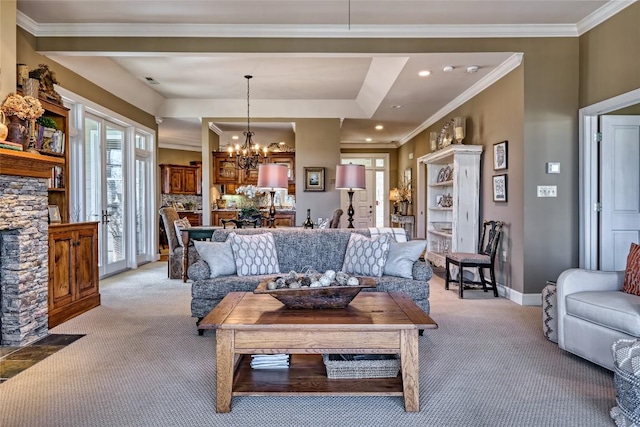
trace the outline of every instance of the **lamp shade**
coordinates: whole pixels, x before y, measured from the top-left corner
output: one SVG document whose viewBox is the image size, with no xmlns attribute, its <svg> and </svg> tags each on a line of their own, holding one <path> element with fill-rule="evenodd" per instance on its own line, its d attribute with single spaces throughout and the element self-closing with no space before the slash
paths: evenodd
<svg viewBox="0 0 640 427">
<path fill-rule="evenodd" d="M 336 170 L 336 189 L 358 190 L 362 190 L 366 188 L 365 179 L 365 165 L 346 164 L 348 165 L 337 165 Z"/>
<path fill-rule="evenodd" d="M 288 171 L 287 166 L 279 164 L 270 163 L 268 164 L 260 164 L 258 170 L 258 181 L 257 185 L 259 188 L 274 189 L 286 189 L 288 186 Z"/>
<path fill-rule="evenodd" d="M 395 188 L 390 190 L 390 195 L 389 200 L 393 201 L 395 202 L 400 200 L 400 196 L 398 188 Z"/>
</svg>

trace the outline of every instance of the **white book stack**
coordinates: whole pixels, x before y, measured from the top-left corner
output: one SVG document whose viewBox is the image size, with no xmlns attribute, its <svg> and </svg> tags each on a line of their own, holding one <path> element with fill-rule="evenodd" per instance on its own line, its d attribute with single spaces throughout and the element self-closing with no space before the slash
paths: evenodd
<svg viewBox="0 0 640 427">
<path fill-rule="evenodd" d="M 289 364 L 289 354 L 260 354 L 258 355 L 252 355 L 251 367 L 254 369 L 284 369 L 288 368 Z"/>
</svg>

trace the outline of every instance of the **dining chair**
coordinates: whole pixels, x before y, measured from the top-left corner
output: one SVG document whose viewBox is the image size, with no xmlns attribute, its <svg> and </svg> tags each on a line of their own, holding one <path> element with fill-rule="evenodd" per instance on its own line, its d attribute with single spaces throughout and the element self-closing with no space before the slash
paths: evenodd
<svg viewBox="0 0 640 427">
<path fill-rule="evenodd" d="M 490 284 L 495 297 L 498 297 L 497 285 L 494 267 L 494 263 L 501 234 L 504 223 L 502 221 L 488 220 L 484 220 L 483 225 L 482 234 L 480 239 L 477 253 L 472 253 L 454 252 L 447 254 L 445 260 L 446 268 L 445 289 L 449 290 L 449 283 L 457 283 L 459 288 L 459 298 L 463 298 L 463 293 L 464 289 L 477 289 L 469 285 L 481 285 L 484 292 L 488 291 L 487 284 Z M 463 273 L 465 268 L 477 268 L 480 280 L 476 281 L 472 279 L 465 278 Z M 451 279 L 450 264 L 458 266 L 458 277 L 455 279 Z M 489 281 L 485 280 L 484 269 L 489 269 L 490 277 Z"/>
</svg>

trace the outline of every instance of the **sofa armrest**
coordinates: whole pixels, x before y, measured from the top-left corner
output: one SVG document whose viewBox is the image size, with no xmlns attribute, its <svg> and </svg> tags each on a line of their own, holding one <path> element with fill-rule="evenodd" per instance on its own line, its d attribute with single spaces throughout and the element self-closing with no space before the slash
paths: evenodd
<svg viewBox="0 0 640 427">
<path fill-rule="evenodd" d="M 564 271 L 557 280 L 556 289 L 558 315 L 558 343 L 560 347 L 564 349 L 564 320 L 567 314 L 566 309 L 566 297 L 571 294 L 579 292 L 606 291 L 618 291 L 622 289 L 624 275 L 624 271 L 604 271 L 580 269 L 575 268 Z"/>
<path fill-rule="evenodd" d="M 418 260 L 414 262 L 412 269 L 412 275 L 414 280 L 426 281 L 430 280 L 433 274 L 433 270 L 428 262 Z"/>
<path fill-rule="evenodd" d="M 188 268 L 187 273 L 188 278 L 194 281 L 205 280 L 209 278 L 211 273 L 210 272 L 210 268 L 207 262 L 201 259 L 191 264 Z"/>
</svg>

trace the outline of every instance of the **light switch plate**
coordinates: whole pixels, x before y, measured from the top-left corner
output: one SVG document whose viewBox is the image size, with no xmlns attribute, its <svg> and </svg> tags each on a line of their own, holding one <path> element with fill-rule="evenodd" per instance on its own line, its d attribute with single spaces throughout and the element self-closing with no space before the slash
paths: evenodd
<svg viewBox="0 0 640 427">
<path fill-rule="evenodd" d="M 537 197 L 557 197 L 557 186 L 553 185 L 555 186 L 537 186 Z"/>
</svg>

